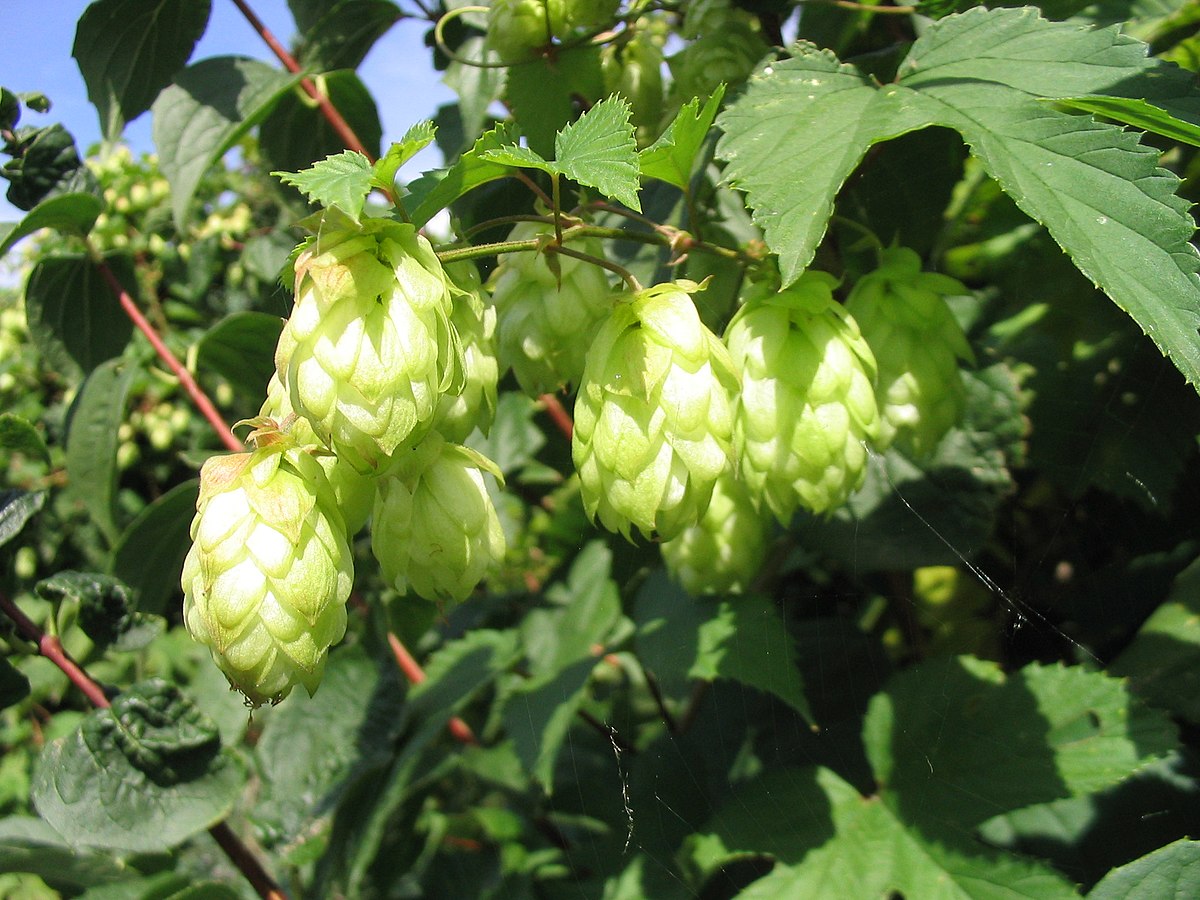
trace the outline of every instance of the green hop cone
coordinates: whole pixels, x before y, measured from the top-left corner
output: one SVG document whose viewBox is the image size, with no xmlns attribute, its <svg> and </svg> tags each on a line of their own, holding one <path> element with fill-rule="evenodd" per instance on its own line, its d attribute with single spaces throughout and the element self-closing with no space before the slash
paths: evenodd
<svg viewBox="0 0 1200 900">
<path fill-rule="evenodd" d="M 730 473 L 723 473 L 716 483 L 709 506 L 699 523 L 686 529 L 677 537 L 662 544 L 660 550 L 667 568 L 674 579 L 693 595 L 740 593 L 747 591 L 765 560 L 768 543 L 768 525 L 757 510 L 743 484 Z"/>
<path fill-rule="evenodd" d="M 484 303 L 479 274 L 473 262 L 464 261 L 447 266 L 446 271 L 457 290 L 451 321 L 459 337 L 463 355 L 464 381 L 461 394 L 443 394 L 435 416 L 434 427 L 446 440 L 462 443 L 476 427 L 486 435 L 494 419 L 497 401 L 498 363 L 495 348 L 496 312 L 493 306 Z"/>
<path fill-rule="evenodd" d="M 607 44 L 602 51 L 602 69 L 606 93 L 620 95 L 629 101 L 638 145 L 644 147 L 653 142 L 658 136 L 663 115 L 664 97 L 664 86 L 662 74 L 663 50 L 667 33 L 665 28 L 655 27 L 660 24 L 665 26 L 665 20 L 656 17 L 639 19 L 636 33 L 623 45 Z"/>
<path fill-rule="evenodd" d="M 577 383 L 582 373 L 589 340 L 612 307 L 612 293 L 605 270 L 588 262 L 561 255 L 554 257 L 559 269 L 557 278 L 542 253 L 508 253 L 496 271 L 492 285 L 492 299 L 497 315 L 497 346 L 501 365 L 510 366 L 523 390 L 532 396 L 554 391 L 566 383 Z M 507 240 L 528 240 L 552 233 L 554 227 L 541 223 L 518 223 Z M 597 239 L 571 240 L 570 248 L 604 259 L 603 244 Z"/>
<path fill-rule="evenodd" d="M 458 602 L 464 600 L 506 552 L 506 540 L 484 480 L 485 471 L 500 480 L 500 472 L 494 463 L 471 449 L 446 442 L 435 431 L 413 451 L 407 451 L 392 471 L 380 478 L 372 523 L 372 548 L 386 580 L 403 595 L 411 591 L 428 600 Z"/>
<path fill-rule="evenodd" d="M 966 392 L 958 367 L 959 360 L 973 362 L 974 358 L 966 337 L 943 298 L 969 293 L 963 284 L 948 276 L 921 271 L 921 258 L 907 247 L 884 250 L 879 268 L 859 279 L 846 302 L 846 309 L 854 316 L 878 363 L 877 395 L 881 409 L 881 443 L 894 444 L 918 459 L 929 455 L 948 431 L 960 420 L 966 403 Z"/>
<path fill-rule="evenodd" d="M 572 449 L 587 514 L 610 530 L 629 537 L 634 526 L 649 538 L 671 539 L 698 522 L 707 507 L 717 478 L 731 466 L 732 399 L 738 384 L 728 353 L 718 339 L 703 325 L 687 292 L 697 286 L 683 282 L 664 284 L 621 298 L 592 341 L 576 403 Z"/>
<path fill-rule="evenodd" d="M 863 482 L 869 451 L 863 442 L 878 438 L 879 418 L 874 391 L 875 360 L 853 319 L 831 296 L 837 280 L 825 273 L 809 271 L 787 289 L 775 294 L 754 293 L 734 316 L 725 336 L 742 384 L 733 437 L 742 477 L 755 500 L 768 506 L 786 527 L 799 505 L 819 515 L 841 505 Z"/>
<path fill-rule="evenodd" d="M 708 98 L 721 82 L 732 88 L 746 80 L 770 48 L 760 33 L 755 16 L 734 6 L 726 0 L 716 0 L 706 3 L 688 3 L 684 35 L 691 40 L 682 50 L 669 58 L 668 63 L 673 77 L 672 98 L 678 106 L 696 97 Z"/>
<path fill-rule="evenodd" d="M 320 441 L 360 472 L 378 472 L 399 447 L 417 442 L 430 427 L 442 394 L 461 390 L 462 362 L 458 338 L 450 322 L 452 303 L 449 282 L 430 244 L 410 225 L 370 218 L 360 226 L 325 215 L 320 233 L 303 245 L 295 261 L 295 307 L 281 335 L 275 356 L 276 369 L 294 410 L 308 420 Z"/>
<path fill-rule="evenodd" d="M 346 631 L 345 603 L 353 584 L 352 559 L 332 488 L 314 458 L 278 440 L 249 453 L 209 458 L 202 468 L 200 494 L 191 530 L 193 543 L 183 566 L 184 621 L 193 638 L 207 646 L 226 677 L 255 706 L 282 700 L 298 682 L 312 694 L 320 683 L 328 650 Z"/>
<path fill-rule="evenodd" d="M 538 50 L 546 47 L 553 41 L 564 41 L 598 31 L 615 21 L 619 0 L 493 0 L 488 11 L 487 41 L 505 63 L 519 63 L 533 58 Z"/>
<path fill-rule="evenodd" d="M 362 474 L 338 456 L 326 451 L 307 420 L 295 414 L 287 394 L 277 376 L 273 374 L 268 385 L 267 397 L 260 410 L 260 416 L 273 420 L 280 431 L 285 432 L 296 446 L 302 448 L 315 448 L 314 457 L 323 470 L 334 493 L 336 503 L 346 524 L 348 536 L 353 536 L 364 526 L 369 518 L 374 500 L 375 482 L 372 477 Z"/>
</svg>

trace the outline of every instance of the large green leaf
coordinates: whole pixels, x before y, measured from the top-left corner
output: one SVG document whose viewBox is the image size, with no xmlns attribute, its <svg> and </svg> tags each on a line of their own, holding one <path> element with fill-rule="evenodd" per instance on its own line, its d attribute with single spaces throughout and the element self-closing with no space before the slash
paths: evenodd
<svg viewBox="0 0 1200 900">
<path fill-rule="evenodd" d="M 413 224 L 421 228 L 432 216 L 474 188 L 507 176 L 509 172 L 505 165 L 487 160 L 484 155 L 516 140 L 516 133 L 510 126 L 502 124 L 480 136 L 471 149 L 465 152 L 455 164 L 447 168 L 427 173 L 407 185 L 409 195 L 404 199 Z"/>
<path fill-rule="evenodd" d="M 70 378 L 77 378 L 89 372 L 101 363 L 121 354 L 130 340 L 132 324 L 110 286 L 93 263 L 83 255 L 43 257 L 33 269 L 26 287 L 26 315 L 31 336 L 51 366 Z M 137 281 L 126 256 L 110 256 L 106 261 L 119 281 L 130 291 Z"/>
<path fill-rule="evenodd" d="M 1200 385 L 1200 282 L 1196 275 L 1200 257 L 1188 242 L 1194 228 L 1185 202 L 1174 194 L 1178 179 L 1158 167 L 1158 154 L 1123 129 L 1052 108 L 1045 100 L 1093 95 L 1147 96 L 1172 114 L 1188 119 L 1188 103 L 1171 98 L 1186 91 L 1178 70 L 1145 58 L 1145 46 L 1113 29 L 1089 30 L 1041 19 L 1036 10 L 975 10 L 937 22 L 914 44 L 894 83 L 881 86 L 859 71 L 810 46 L 799 45 L 792 59 L 766 66 L 718 123 L 725 132 L 718 149 L 733 183 L 746 191 L 770 246 L 779 254 L 785 282 L 795 279 L 811 260 L 828 224 L 836 193 L 872 144 L 933 124 L 953 128 L 1023 211 L 1046 227 L 1083 273 L 1125 309 L 1194 385 Z"/>
<path fill-rule="evenodd" d="M 322 0 L 316 3 L 292 3 L 293 11 L 301 31 L 297 56 L 302 65 L 309 70 L 328 71 L 339 69 L 356 69 L 373 45 L 402 16 L 399 8 L 388 0 Z"/>
<path fill-rule="evenodd" d="M 89 5 L 78 22 L 72 53 L 87 84 L 89 98 L 98 110 L 103 134 L 109 140 L 119 139 L 125 125 L 147 110 L 161 91 L 189 58 L 195 45 L 207 26 L 211 5 L 210 0 L 98 0 Z"/>
<path fill-rule="evenodd" d="M 681 108 L 667 128 L 653 145 L 642 150 L 640 156 L 641 176 L 660 179 L 674 185 L 682 190 L 687 190 L 699 151 L 708 134 L 724 95 L 724 85 L 721 85 L 708 99 L 701 109 L 699 98 L 695 98 Z"/>
<path fill-rule="evenodd" d="M 0 820 L 0 872 L 18 872 L 36 874 L 53 888 L 73 894 L 83 889 L 122 880 L 129 876 L 129 869 L 124 863 L 104 853 L 80 851 L 69 844 L 43 820 L 32 816 L 11 816 Z"/>
<path fill-rule="evenodd" d="M 166 682 L 154 680 L 134 685 L 115 700 L 111 708 L 91 711 L 74 732 L 45 746 L 30 791 L 39 814 L 72 845 L 144 852 L 164 851 L 226 817 L 240 793 L 246 774 L 235 757 L 222 751 L 214 724 Z"/>
<path fill-rule="evenodd" d="M 1200 842 L 1181 839 L 1146 856 L 1113 870 L 1087 895 L 1088 900 L 1161 900 L 1165 898 L 1180 898 L 1200 896 Z"/>
<path fill-rule="evenodd" d="M 103 204 L 99 197 L 88 193 L 68 193 L 54 196 L 41 202 L 9 230 L 0 241 L 0 256 L 4 255 L 22 238 L 43 228 L 53 228 L 62 232 L 82 235 L 88 232 L 103 209 Z"/>
<path fill-rule="evenodd" d="M 215 372 L 225 377 L 238 395 L 249 402 L 261 403 L 267 383 L 274 371 L 274 350 L 284 323 L 278 316 L 252 311 L 234 312 L 225 317 L 206 332 L 197 347 L 197 365 L 200 370 Z"/>
<path fill-rule="evenodd" d="M 199 482 L 193 479 L 176 486 L 150 504 L 126 527 L 113 551 L 110 562 L 110 571 L 136 591 L 138 609 L 145 613 L 164 614 L 168 599 L 180 592 L 180 578 L 183 562 L 191 543 L 189 533 L 190 525 L 195 513 Z"/>
<path fill-rule="evenodd" d="M 115 544 L 121 532 L 117 524 L 115 503 L 118 471 L 116 459 L 119 427 L 123 419 L 128 393 L 138 368 L 122 360 L 112 360 L 97 367 L 83 384 L 71 408 L 67 435 L 66 464 L 70 496 L 83 505 L 110 543 Z"/>
<path fill-rule="evenodd" d="M 18 534 L 29 519 L 41 509 L 45 502 L 47 494 L 44 490 L 31 493 L 18 489 L 0 490 L 0 546 L 2 546 Z"/>
<path fill-rule="evenodd" d="M 207 170 L 229 150 L 244 133 L 264 118 L 281 96 L 298 81 L 299 77 L 276 70 L 259 61 L 242 57 L 225 56 L 206 59 L 180 72 L 171 86 L 162 91 L 153 105 L 153 135 L 162 171 L 172 186 L 172 207 L 176 226 L 181 228 L 199 182 Z"/>
<path fill-rule="evenodd" d="M 555 137 L 555 160 L 559 172 L 580 184 L 591 187 L 637 211 L 641 209 L 637 193 L 639 185 L 639 161 L 629 103 L 623 97 L 613 96 L 599 101 L 576 121 L 563 128 Z"/>
<path fill-rule="evenodd" d="M 20 453 L 32 459 L 38 460 L 48 465 L 50 461 L 49 450 L 40 432 L 29 422 L 14 413 L 0 413 L 0 451 Z"/>
<path fill-rule="evenodd" d="M 585 45 L 563 50 L 554 60 L 536 59 L 508 68 L 506 97 L 512 107 L 514 116 L 531 149 L 547 159 L 553 151 L 557 132 L 575 117 L 577 96 L 593 102 L 604 94 L 599 47 Z"/>
</svg>

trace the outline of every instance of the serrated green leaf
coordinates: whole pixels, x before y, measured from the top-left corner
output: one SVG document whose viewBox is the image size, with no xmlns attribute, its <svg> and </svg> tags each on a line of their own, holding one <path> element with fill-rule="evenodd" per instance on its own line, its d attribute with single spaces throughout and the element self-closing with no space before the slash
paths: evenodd
<svg viewBox="0 0 1200 900">
<path fill-rule="evenodd" d="M 1156 758 L 1163 757 L 1177 745 L 1174 728 L 1165 714 L 1146 707 L 1130 695 L 1122 681 L 1078 667 L 1030 665 L 1007 677 L 996 664 L 964 657 L 929 661 L 895 676 L 870 704 L 864 727 L 864 743 L 877 780 L 888 789 L 889 802 L 899 813 L 929 833 L 953 841 L 957 834 L 1003 811 L 1092 792 L 1114 784 Z M 945 736 L 940 741 L 927 740 L 932 733 Z"/>
<path fill-rule="evenodd" d="M 687 191 L 698 153 L 715 119 L 717 111 L 724 96 L 725 88 L 722 83 L 705 102 L 703 109 L 699 108 L 699 98 L 695 98 L 683 106 L 667 128 L 653 144 L 639 153 L 641 176 L 665 181 Z"/>
<path fill-rule="evenodd" d="M 246 774 L 235 756 L 222 752 L 215 725 L 170 685 L 154 679 L 134 685 L 117 698 L 110 709 L 92 710 L 72 734 L 47 744 L 34 775 L 31 794 L 39 814 L 73 846 L 99 847 L 136 852 L 165 851 L 227 816 L 239 796 Z"/>
<path fill-rule="evenodd" d="M 22 238 L 44 228 L 51 228 L 64 233 L 82 235 L 88 232 L 103 209 L 103 202 L 93 194 L 81 193 L 58 194 L 41 202 L 9 230 L 0 243 L 0 258 L 4 255 Z"/>
<path fill-rule="evenodd" d="M 297 26 L 302 28 L 296 55 L 302 66 L 311 71 L 329 71 L 339 69 L 356 69 L 378 39 L 388 31 L 402 16 L 398 7 L 388 0 L 321 0 L 309 10 L 298 12 L 296 3 L 290 3 L 297 20 Z"/>
<path fill-rule="evenodd" d="M 375 163 L 373 172 L 376 185 L 389 190 L 394 189 L 395 177 L 400 168 L 417 154 L 434 141 L 437 129 L 431 120 L 424 120 L 411 126 L 398 142 L 394 142 L 383 156 Z"/>
<path fill-rule="evenodd" d="M 82 851 L 70 845 L 44 821 L 32 816 L 11 816 L 0 820 L 0 872 L 20 872 L 38 875 L 52 888 L 74 894 L 81 890 L 127 879 L 130 875 L 129 868 L 124 862 L 108 854 Z"/>
<path fill-rule="evenodd" d="M 249 403 L 260 404 L 265 393 L 265 387 L 274 371 L 274 350 L 284 323 L 278 316 L 251 311 L 234 312 L 220 320 L 207 331 L 197 345 L 197 366 L 200 371 L 213 372 L 224 376 L 238 396 Z"/>
<path fill-rule="evenodd" d="M 19 453 L 48 464 L 50 463 L 49 449 L 41 435 L 32 424 L 12 413 L 2 413 L 0 417 L 0 450 Z"/>
<path fill-rule="evenodd" d="M 68 495 L 87 510 L 110 544 L 115 544 L 120 534 L 116 521 L 115 502 L 118 472 L 116 460 L 119 427 L 123 419 L 129 390 L 137 371 L 136 367 L 120 360 L 111 360 L 95 368 L 81 387 L 70 409 L 66 449 L 66 467 L 68 479 Z"/>
<path fill-rule="evenodd" d="M 635 211 L 642 210 L 637 194 L 639 186 L 639 161 L 629 102 L 620 96 L 611 96 L 597 103 L 577 120 L 562 129 L 555 138 L 555 162 L 560 172 L 580 184 L 598 189 L 606 196 L 617 200 Z"/>
<path fill-rule="evenodd" d="M 193 479 L 176 486 L 142 510 L 123 532 L 113 550 L 110 563 L 110 572 L 137 592 L 137 605 L 141 612 L 160 615 L 165 612 L 168 599 L 180 592 L 180 577 L 183 561 L 191 543 L 189 533 L 198 495 L 198 480 Z"/>
<path fill-rule="evenodd" d="M 269 168 L 289 172 L 295 172 L 345 151 L 346 140 L 334 129 L 320 109 L 302 89 L 298 87 L 283 95 L 263 121 L 259 130 L 260 147 Z M 314 84 L 337 110 L 372 156 L 379 157 L 382 129 L 378 109 L 371 93 L 355 72 L 344 70 L 329 73 L 314 80 Z"/>
<path fill-rule="evenodd" d="M 531 149 L 548 158 L 554 151 L 557 133 L 576 116 L 576 96 L 589 101 L 597 100 L 605 94 L 599 46 L 581 45 L 561 51 L 554 60 L 536 59 L 508 69 L 505 96 L 512 108 L 515 118 Z"/>
<path fill-rule="evenodd" d="M 373 182 L 371 166 L 366 157 L 355 151 L 347 150 L 318 162 L 308 169 L 295 173 L 278 171 L 270 173 L 305 194 L 311 202 L 322 207 L 336 207 L 357 221 Z"/>
<path fill-rule="evenodd" d="M 207 59 L 188 67 L 177 75 L 173 84 L 161 92 L 153 104 L 153 136 L 162 172 L 171 184 L 172 206 L 176 227 L 181 229 L 197 187 L 205 172 L 231 148 L 243 134 L 263 119 L 282 95 L 297 83 L 300 76 L 281 72 L 256 60 L 242 57 L 225 56 Z"/>
<path fill-rule="evenodd" d="M 1145 100 L 1106 96 L 1061 98 L 1056 101 L 1059 105 L 1103 116 L 1110 119 L 1193 146 L 1200 146 L 1200 126 L 1176 117 Z"/>
<path fill-rule="evenodd" d="M 18 534 L 29 519 L 43 508 L 47 495 L 45 491 L 29 492 L 17 489 L 0 489 L 0 546 L 4 545 Z"/>
<path fill-rule="evenodd" d="M 1161 900 L 1165 898 L 1181 898 L 1200 895 L 1200 842 L 1181 839 L 1137 860 L 1112 870 L 1087 895 L 1088 900 Z"/>
<path fill-rule="evenodd" d="M 550 173 L 558 172 L 557 166 L 552 162 L 546 160 L 532 149 L 514 144 L 497 149 L 484 152 L 482 156 L 483 161 L 491 162 L 510 167 L 535 169 Z"/>
<path fill-rule="evenodd" d="M 791 805 L 776 792 L 763 799 L 763 805 L 790 813 L 778 826 L 801 836 L 800 848 L 805 849 L 827 838 L 795 865 L 779 866 L 737 896 L 751 900 L 771 900 L 782 897 L 799 900 L 833 897 L 881 897 L 893 894 L 937 900 L 1036 900 L 1077 897 L 1073 885 L 1046 866 L 995 852 L 965 853 L 929 840 L 879 799 L 866 799 L 833 772 L 821 768 L 814 776 L 825 803 L 807 787 L 809 778 L 798 778 L 788 794 L 797 800 L 817 800 L 817 805 Z M 702 847 L 708 857 L 726 858 L 734 848 L 752 850 L 755 842 L 745 840 L 752 835 L 776 847 L 780 839 L 769 826 L 758 825 L 751 834 L 717 832 L 710 838 L 717 846 Z"/>
<path fill-rule="evenodd" d="M 515 134 L 510 125 L 503 124 L 481 136 L 475 143 L 453 166 L 426 174 L 407 185 L 409 193 L 406 200 L 411 220 L 416 227 L 422 227 L 434 215 L 474 188 L 509 175 L 506 166 L 483 158 L 488 151 L 495 150 L 515 140 Z"/>
<path fill-rule="evenodd" d="M 193 48 L 207 26 L 211 4 L 209 0 L 99 0 L 90 4 L 78 21 L 72 53 L 87 85 L 89 99 L 98 110 L 102 133 L 109 140 L 118 140 L 126 124 L 145 112 L 191 55 Z"/>
<path fill-rule="evenodd" d="M 785 282 L 795 279 L 812 258 L 831 215 L 834 196 L 872 144 L 932 124 L 956 129 L 987 170 L 1025 213 L 1045 226 L 1084 273 L 1135 319 L 1194 386 L 1200 384 L 1200 280 L 1196 275 L 1200 257 L 1188 242 L 1194 228 L 1184 201 L 1173 194 L 1178 180 L 1157 166 L 1158 154 L 1122 129 L 1049 108 L 1044 99 L 1142 92 L 1170 111 L 1171 104 L 1158 98 L 1179 84 L 1179 72 L 1145 57 L 1145 46 L 1113 29 L 1083 30 L 1071 24 L 1044 21 L 1035 10 L 980 9 L 939 20 L 922 35 L 901 65 L 896 82 L 880 87 L 853 67 L 840 65 L 833 56 L 802 45 L 792 59 L 769 66 L 755 76 L 743 97 L 719 118 L 725 134 L 718 147 L 732 182 L 746 191 L 770 246 L 779 253 Z"/>
</svg>

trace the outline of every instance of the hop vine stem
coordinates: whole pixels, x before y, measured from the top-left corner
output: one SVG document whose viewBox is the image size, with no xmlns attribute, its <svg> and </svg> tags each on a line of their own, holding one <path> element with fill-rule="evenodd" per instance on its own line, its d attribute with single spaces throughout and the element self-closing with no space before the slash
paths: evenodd
<svg viewBox="0 0 1200 900">
<path fill-rule="evenodd" d="M 103 688 L 78 665 L 65 650 L 57 637 L 45 633 L 6 595 L 0 593 L 0 608 L 12 621 L 21 635 L 35 644 L 40 654 L 57 666 L 84 695 L 93 706 L 99 709 L 111 708 L 111 703 Z M 263 900 L 286 900 L 286 895 L 250 849 L 223 820 L 209 828 L 209 833 Z"/>
</svg>

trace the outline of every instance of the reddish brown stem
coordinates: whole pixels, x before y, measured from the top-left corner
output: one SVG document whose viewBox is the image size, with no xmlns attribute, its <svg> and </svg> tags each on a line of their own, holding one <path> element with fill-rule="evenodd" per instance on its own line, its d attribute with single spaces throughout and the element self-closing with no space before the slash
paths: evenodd
<svg viewBox="0 0 1200 900">
<path fill-rule="evenodd" d="M 327 97 L 323 96 L 311 79 L 304 77 L 300 81 L 300 86 L 317 104 L 326 119 L 348 149 L 361 153 L 374 164 L 375 159 L 362 143 L 356 134 Z M 232 0 L 251 26 L 260 36 L 284 67 L 293 73 L 299 74 L 302 70 L 296 60 L 257 16 L 244 0 Z"/>
<path fill-rule="evenodd" d="M 569 442 L 572 438 L 573 432 L 573 422 L 571 416 L 565 409 L 556 395 L 548 393 L 540 396 L 539 400 L 554 423 L 564 435 Z"/>
<path fill-rule="evenodd" d="M 224 820 L 208 829 L 210 834 L 263 900 L 286 900 L 286 896 L 281 888 L 265 870 L 258 859 L 229 827 Z"/>
<path fill-rule="evenodd" d="M 144 316 L 130 295 L 122 286 L 109 266 L 101 260 L 96 263 L 102 276 L 118 299 L 122 307 L 138 329 L 145 335 L 158 355 L 176 376 L 197 408 L 212 426 L 225 445 L 235 453 L 244 450 L 242 443 L 234 436 L 230 427 L 224 420 L 211 401 L 188 371 L 166 345 L 153 326 Z"/>
<path fill-rule="evenodd" d="M 410 683 L 417 686 L 426 680 L 426 676 L 420 665 L 409 652 L 399 637 L 392 632 L 388 632 L 387 638 L 399 668 Z M 447 727 L 456 740 L 460 743 L 473 745 L 478 743 L 477 739 L 469 725 L 457 716 L 450 719 Z"/>
</svg>

